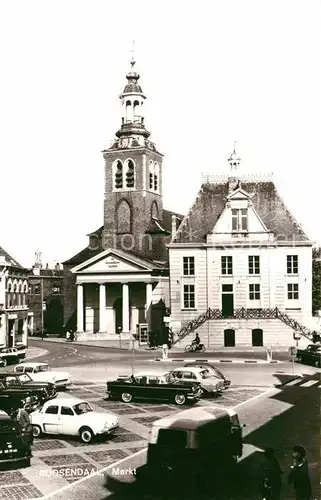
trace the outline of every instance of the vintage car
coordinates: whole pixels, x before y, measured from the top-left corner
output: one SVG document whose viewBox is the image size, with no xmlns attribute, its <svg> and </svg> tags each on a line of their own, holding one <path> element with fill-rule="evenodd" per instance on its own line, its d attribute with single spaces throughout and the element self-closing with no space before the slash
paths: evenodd
<svg viewBox="0 0 321 500">
<path fill-rule="evenodd" d="M 17 351 L 19 358 L 20 359 L 24 359 L 26 357 L 27 347 L 27 346 L 20 342 L 17 342 L 15 346 L 15 348 Z"/>
<path fill-rule="evenodd" d="M 296 360 L 301 363 L 316 366 L 321 368 L 321 346 L 320 342 L 315 344 L 309 344 L 305 350 L 301 349 L 298 349 L 296 353 Z"/>
<path fill-rule="evenodd" d="M 28 373 L 2 372 L 0 375 L 0 382 L 7 388 L 13 388 L 29 390 L 31 394 L 35 395 L 38 397 L 40 404 L 48 400 L 55 398 L 57 395 L 55 384 L 51 383 L 33 381 L 30 377 Z"/>
<path fill-rule="evenodd" d="M 120 377 L 115 381 L 107 382 L 107 397 L 118 399 L 128 403 L 134 398 L 147 400 L 168 401 L 172 402 L 178 405 L 197 402 L 201 396 L 202 392 L 198 383 L 182 384 L 176 380 L 171 380 L 166 374 L 162 375 L 158 374 L 147 374 L 141 373 L 134 376 Z"/>
<path fill-rule="evenodd" d="M 14 367 L 14 373 L 28 373 L 32 380 L 36 381 L 54 383 L 57 389 L 64 389 L 71 385 L 71 381 L 70 374 L 67 372 L 51 371 L 49 364 L 45 363 L 29 362 L 24 362 Z"/>
<path fill-rule="evenodd" d="M 224 386 L 224 390 L 230 387 L 231 383 L 231 381 L 225 377 L 223 373 L 215 366 L 211 363 L 198 361 L 193 361 L 195 362 L 189 362 L 185 364 L 184 363 L 184 367 L 190 367 L 199 368 L 203 370 L 207 370 L 219 379 L 223 381 Z"/>
<path fill-rule="evenodd" d="M 9 467 L 13 465 L 18 465 L 22 467 L 28 467 L 30 464 L 30 451 L 26 449 L 26 447 L 22 440 L 21 434 L 18 431 L 17 427 L 18 423 L 7 414 L 1 411 L 0 416 L 0 470 L 11 468 Z"/>
<path fill-rule="evenodd" d="M 119 425 L 119 418 L 115 415 L 107 412 L 101 413 L 94 411 L 88 402 L 77 398 L 57 398 L 57 400 L 45 403 L 41 408 L 30 414 L 31 423 L 33 427 L 33 436 L 37 438 L 42 434 L 49 434 L 79 436 L 80 440 L 85 443 L 90 443 L 95 436 L 109 435 L 117 429 Z"/>
<path fill-rule="evenodd" d="M 2 366 L 7 367 L 5 366 L 20 363 L 21 359 L 18 350 L 14 347 L 10 347 L 0 346 L 0 359 L 3 361 Z"/>
<path fill-rule="evenodd" d="M 184 384 L 198 383 L 200 386 L 204 394 L 217 394 L 221 393 L 224 389 L 224 384 L 222 380 L 218 379 L 215 375 L 211 374 L 208 370 L 204 370 L 200 368 L 188 367 L 181 367 L 173 370 L 168 373 L 169 380 L 175 381 Z"/>
<path fill-rule="evenodd" d="M 12 410 L 16 409 L 26 404 L 32 409 L 36 409 L 40 404 L 39 397 L 33 393 L 32 389 L 17 387 L 6 387 L 4 383 L 0 381 L 0 409 L 10 414 Z"/>
</svg>

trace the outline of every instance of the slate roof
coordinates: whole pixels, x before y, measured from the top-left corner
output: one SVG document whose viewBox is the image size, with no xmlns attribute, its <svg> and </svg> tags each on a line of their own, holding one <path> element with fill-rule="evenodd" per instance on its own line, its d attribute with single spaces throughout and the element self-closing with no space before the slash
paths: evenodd
<svg viewBox="0 0 321 500">
<path fill-rule="evenodd" d="M 69 259 L 63 262 L 63 264 L 76 266 L 88 260 L 97 255 L 103 251 L 103 247 L 95 248 L 94 249 L 87 246 L 78 253 Z M 176 215 L 177 219 L 177 228 L 184 217 L 184 216 L 175 212 L 163 209 L 163 217 L 162 226 L 167 233 L 171 234 L 172 226 L 172 215 Z M 102 237 L 104 226 L 101 226 L 95 231 L 88 234 L 87 236 L 91 236 L 95 235 L 101 239 Z M 157 267 L 165 267 L 160 265 L 156 262 L 144 258 L 140 255 L 137 255 L 133 252 L 126 252 L 130 255 L 135 256 L 148 262 L 153 263 Z M 160 258 L 156 260 L 168 261 L 167 253 L 167 249 L 164 241 L 164 252 L 161 252 Z"/>
<path fill-rule="evenodd" d="M 12 256 L 1 247 L 0 248 L 0 256 L 5 257 L 6 260 L 8 264 L 14 267 L 18 268 L 25 269 L 22 265 L 15 260 Z"/>
<path fill-rule="evenodd" d="M 272 181 L 266 181 L 264 182 L 242 182 L 238 184 L 244 190 L 253 196 L 251 200 L 258 214 L 269 231 L 273 232 L 275 237 L 279 240 L 310 241 L 291 213 L 286 207 L 275 186 Z M 229 193 L 229 187 L 228 182 L 221 182 L 219 183 L 209 183 L 203 184 L 194 204 L 180 226 L 175 238 L 172 243 L 201 243 L 206 241 L 206 235 L 212 232 L 215 225 L 219 217 L 222 213 L 225 207 L 226 197 Z"/>
</svg>

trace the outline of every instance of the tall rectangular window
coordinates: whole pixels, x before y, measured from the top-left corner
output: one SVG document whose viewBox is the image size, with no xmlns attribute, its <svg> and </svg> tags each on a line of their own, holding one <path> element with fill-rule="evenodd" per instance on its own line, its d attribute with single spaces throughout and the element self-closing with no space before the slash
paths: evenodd
<svg viewBox="0 0 321 500">
<path fill-rule="evenodd" d="M 40 295 L 41 291 L 41 287 L 40 284 L 35 284 L 34 286 L 34 290 L 33 290 L 35 295 Z"/>
<path fill-rule="evenodd" d="M 260 300 L 260 284 L 250 284 L 249 287 L 249 299 L 252 300 Z"/>
<path fill-rule="evenodd" d="M 249 267 L 249 274 L 260 274 L 260 257 L 258 256 L 250 256 L 248 257 Z"/>
<path fill-rule="evenodd" d="M 233 265 L 232 256 L 222 256 L 221 259 L 221 274 L 224 275 L 232 275 L 233 273 Z"/>
<path fill-rule="evenodd" d="M 298 255 L 287 255 L 287 274 L 298 274 Z"/>
<path fill-rule="evenodd" d="M 183 275 L 186 276 L 194 276 L 195 274 L 195 258 L 193 257 L 183 257 Z"/>
<path fill-rule="evenodd" d="M 295 300 L 299 299 L 299 284 L 288 284 L 287 286 L 287 290 L 288 300 Z"/>
<path fill-rule="evenodd" d="M 53 285 L 52 288 L 52 294 L 55 295 L 60 295 L 61 293 L 61 286 L 59 285 Z"/>
<path fill-rule="evenodd" d="M 183 305 L 184 309 L 195 309 L 195 285 L 187 284 L 188 285 L 184 285 L 184 291 L 183 296 L 184 294 L 183 301 Z"/>
<path fill-rule="evenodd" d="M 232 209 L 232 232 L 244 232 L 248 231 L 248 213 L 247 209 Z"/>
</svg>

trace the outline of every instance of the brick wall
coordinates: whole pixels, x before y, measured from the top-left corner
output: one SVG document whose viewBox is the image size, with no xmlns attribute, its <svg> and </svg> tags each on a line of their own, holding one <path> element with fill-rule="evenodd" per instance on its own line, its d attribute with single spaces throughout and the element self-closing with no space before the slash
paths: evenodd
<svg viewBox="0 0 321 500">
<path fill-rule="evenodd" d="M 71 268 L 75 266 L 69 265 L 63 264 L 63 281 L 64 303 L 64 325 L 71 321 L 73 316 L 76 312 L 77 302 L 76 275 L 71 272 Z"/>
</svg>

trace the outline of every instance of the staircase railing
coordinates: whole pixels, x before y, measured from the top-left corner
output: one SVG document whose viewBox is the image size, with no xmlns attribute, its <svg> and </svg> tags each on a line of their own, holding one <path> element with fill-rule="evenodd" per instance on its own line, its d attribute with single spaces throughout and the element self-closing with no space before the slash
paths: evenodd
<svg viewBox="0 0 321 500">
<path fill-rule="evenodd" d="M 233 310 L 233 314 L 223 314 L 222 310 L 209 308 L 197 317 L 191 320 L 177 332 L 175 332 L 176 338 L 173 343 L 174 344 L 194 331 L 209 320 L 230 319 L 278 319 L 306 338 L 312 341 L 313 337 L 313 332 L 308 328 L 302 325 L 297 321 L 277 308 L 264 308 L 252 309 L 242 308 Z"/>
</svg>

